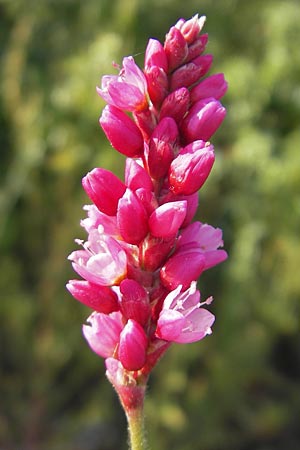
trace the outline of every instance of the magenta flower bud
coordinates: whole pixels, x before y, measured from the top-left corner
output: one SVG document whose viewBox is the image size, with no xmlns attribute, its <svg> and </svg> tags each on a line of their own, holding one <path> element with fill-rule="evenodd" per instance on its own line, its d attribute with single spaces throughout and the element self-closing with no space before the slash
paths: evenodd
<svg viewBox="0 0 300 450">
<path fill-rule="evenodd" d="M 175 27 L 172 27 L 166 36 L 164 47 L 165 52 L 168 60 L 169 72 L 172 71 L 183 63 L 188 53 L 188 46 L 182 34 L 179 29 Z"/>
<path fill-rule="evenodd" d="M 155 194 L 151 191 L 147 189 L 143 188 L 140 188 L 135 191 L 136 195 L 139 199 L 143 205 L 146 211 L 148 216 L 150 216 L 154 210 L 155 209 L 157 208 L 158 204 Z"/>
<path fill-rule="evenodd" d="M 140 325 L 145 326 L 149 320 L 150 316 L 150 307 L 148 295 L 144 287 L 134 280 L 127 278 L 121 282 L 120 287 L 121 296 L 120 303 L 120 308 L 123 315 L 126 319 L 132 319 L 139 323 Z"/>
<path fill-rule="evenodd" d="M 95 168 L 82 179 L 82 184 L 86 192 L 90 198 L 95 204 L 99 210 L 106 214 L 111 216 L 116 214 L 119 199 L 122 197 L 126 189 L 126 187 L 122 181 L 110 171 L 100 168 Z"/>
<path fill-rule="evenodd" d="M 170 117 L 164 117 L 159 123 L 152 134 L 149 145 L 149 149 L 148 164 L 150 173 L 153 178 L 159 179 L 166 175 L 169 169 L 171 163 L 174 158 L 174 149 L 178 136 L 178 129 L 175 121 Z"/>
<path fill-rule="evenodd" d="M 175 202 L 165 203 L 157 208 L 152 214 L 149 219 L 149 228 L 152 235 L 156 237 L 160 237 L 164 239 L 168 239 L 172 237 L 175 237 L 185 218 L 187 209 L 187 201 L 173 201 Z"/>
<path fill-rule="evenodd" d="M 175 241 L 174 237 L 167 239 L 158 238 L 153 236 L 149 234 L 142 242 L 139 248 L 140 251 L 139 256 L 139 261 L 140 265 L 144 270 L 149 272 L 153 272 L 159 268 L 165 261 L 171 252 L 174 246 Z"/>
<path fill-rule="evenodd" d="M 120 335 L 123 328 L 122 316 L 120 312 L 113 312 L 108 315 L 103 313 L 93 312 L 87 320 L 87 325 L 83 325 L 83 332 L 84 336 L 92 350 L 101 357 L 106 358 L 114 355 L 115 352 L 119 343 Z"/>
<path fill-rule="evenodd" d="M 193 193 L 195 194 L 187 195 L 173 195 L 170 191 L 163 199 L 162 203 L 165 203 L 169 201 L 181 201 L 185 200 L 187 204 L 186 213 L 185 219 L 184 220 L 182 224 L 182 228 L 186 227 L 189 225 L 193 218 L 196 213 L 198 206 L 199 203 L 198 192 Z M 182 230 L 181 235 L 183 232 Z"/>
<path fill-rule="evenodd" d="M 99 120 L 101 126 L 111 144 L 116 150 L 125 155 L 131 157 L 137 157 L 141 155 L 144 147 L 142 134 L 136 125 L 124 112 L 112 105 L 106 105 Z"/>
<path fill-rule="evenodd" d="M 211 327 L 215 319 L 214 315 L 205 309 L 201 308 L 200 299 L 200 292 L 196 290 L 196 282 L 192 282 L 190 288 L 184 292 L 181 292 L 181 285 L 167 295 L 164 301 L 162 309 L 157 323 L 157 327 L 155 335 L 159 338 L 168 341 L 179 343 L 192 343 L 200 340 L 207 335 L 212 333 Z"/>
<path fill-rule="evenodd" d="M 153 113 L 148 109 L 147 110 L 133 113 L 133 116 L 136 123 L 143 135 L 145 143 L 148 142 L 149 138 L 155 127 L 157 123 L 156 119 Z"/>
<path fill-rule="evenodd" d="M 170 84 L 170 90 L 171 92 L 183 86 L 188 88 L 198 81 L 202 77 L 207 73 L 212 63 L 213 59 L 213 55 L 205 55 L 198 57 L 192 61 L 180 67 L 172 74 Z"/>
<path fill-rule="evenodd" d="M 161 107 L 160 116 L 161 121 L 164 117 L 170 117 L 174 119 L 178 125 L 179 124 L 187 112 L 189 107 L 190 99 L 189 89 L 183 87 L 176 90 L 167 96 L 163 102 Z"/>
<path fill-rule="evenodd" d="M 165 72 L 169 71 L 168 70 L 168 62 L 166 54 L 164 49 L 162 45 L 158 40 L 154 39 L 149 39 L 145 54 L 145 61 L 144 65 L 147 72 L 149 68 L 155 66 L 160 68 Z"/>
<path fill-rule="evenodd" d="M 148 232 L 148 217 L 145 209 L 143 205 L 136 195 L 129 189 L 127 189 L 124 195 L 119 201 L 117 213 L 117 222 L 119 227 L 120 233 L 122 237 L 127 243 L 137 245 L 144 239 Z"/>
<path fill-rule="evenodd" d="M 213 146 L 203 141 L 196 141 L 183 148 L 171 164 L 169 172 L 169 182 L 171 191 L 175 194 L 189 195 L 193 194 L 200 189 L 206 180 L 212 168 L 215 159 L 214 155 Z"/>
<path fill-rule="evenodd" d="M 203 53 L 206 47 L 208 40 L 208 34 L 204 34 L 200 36 L 189 46 L 188 50 L 188 54 L 186 58 L 186 63 L 192 61 Z"/>
<path fill-rule="evenodd" d="M 83 278 L 89 282 L 106 286 L 118 285 L 126 276 L 127 270 L 127 258 L 125 252 L 117 241 L 111 237 L 102 234 L 96 229 L 90 232 L 88 241 L 83 244 L 84 249 L 75 251 L 70 254 L 68 259 L 72 261 L 72 265 L 75 271 Z"/>
<path fill-rule="evenodd" d="M 69 291 L 73 296 L 76 299 L 90 308 L 99 312 L 106 314 L 108 314 L 119 309 L 118 302 L 118 298 L 115 292 L 112 291 L 109 287 L 105 286 L 97 285 L 84 280 L 70 280 L 66 286 Z"/>
<path fill-rule="evenodd" d="M 116 107 L 122 110 L 131 111 L 142 111 L 148 107 L 147 94 L 147 84 L 146 79 L 142 71 L 135 63 L 134 58 L 130 56 L 123 59 L 123 65 L 119 75 L 113 75 L 103 76 L 102 79 L 101 88 L 97 87 L 97 92 L 107 103 Z"/>
<path fill-rule="evenodd" d="M 140 324 L 135 321 L 130 319 L 125 326 L 122 331 L 120 337 L 120 342 L 118 352 L 118 357 L 124 368 L 130 371 L 140 370 L 144 365 L 146 361 L 146 355 L 148 344 L 148 339 L 144 330 Z"/>
<path fill-rule="evenodd" d="M 215 74 L 208 77 L 202 81 L 192 89 L 190 94 L 191 96 L 191 102 L 194 103 L 198 101 L 203 99 L 212 97 L 218 100 L 227 92 L 228 84 L 225 79 L 223 73 L 218 73 L 220 74 Z"/>
<path fill-rule="evenodd" d="M 135 160 L 127 157 L 125 168 L 125 182 L 127 187 L 134 191 L 138 189 L 144 188 L 148 191 L 153 191 L 153 184 L 151 179 L 149 175 L 141 164 L 140 164 Z"/>
<path fill-rule="evenodd" d="M 198 279 L 205 267 L 205 258 L 202 251 L 194 245 L 187 245 L 179 248 L 167 261 L 160 271 L 160 278 L 163 285 L 170 290 L 174 290 L 180 285 L 182 285 L 183 290 L 186 290 L 193 280 Z"/>
<path fill-rule="evenodd" d="M 187 142 L 190 142 L 201 139 L 207 142 L 210 138 L 220 126 L 224 119 L 226 114 L 226 110 L 219 101 L 212 98 L 208 98 L 197 102 L 193 105 L 188 114 L 184 119 L 181 126 L 181 130 Z"/>
<path fill-rule="evenodd" d="M 189 44 L 193 43 L 201 31 L 204 25 L 206 20 L 206 16 L 202 16 L 199 18 L 197 13 L 195 16 L 188 20 L 180 19 L 175 25 L 175 27 L 179 29 L 184 37 L 187 43 Z"/>
<path fill-rule="evenodd" d="M 152 66 L 145 71 L 147 81 L 148 91 L 149 96 L 153 104 L 157 108 L 158 108 L 168 93 L 168 87 L 169 81 L 166 72 L 161 68 L 157 66 Z"/>
</svg>

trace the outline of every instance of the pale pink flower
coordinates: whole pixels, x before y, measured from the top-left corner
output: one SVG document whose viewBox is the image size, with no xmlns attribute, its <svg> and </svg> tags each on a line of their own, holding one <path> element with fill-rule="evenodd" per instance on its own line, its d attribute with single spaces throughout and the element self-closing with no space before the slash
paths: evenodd
<svg viewBox="0 0 300 450">
<path fill-rule="evenodd" d="M 113 356 L 116 352 L 120 337 L 121 332 L 123 328 L 122 315 L 120 312 L 113 312 L 109 314 L 94 312 L 87 318 L 87 324 L 83 326 L 83 334 L 92 350 L 100 356 L 106 358 Z"/>
<path fill-rule="evenodd" d="M 72 252 L 68 258 L 72 263 L 74 270 L 83 278 L 93 283 L 107 286 L 111 286 L 115 284 L 119 284 L 121 280 L 126 277 L 127 267 L 127 259 L 126 254 L 119 243 L 114 239 L 108 236 L 100 234 L 98 230 L 95 229 L 90 232 L 88 241 L 84 243 L 80 241 L 77 241 L 83 245 L 83 249 Z"/>
<path fill-rule="evenodd" d="M 190 343 L 200 340 L 212 332 L 211 327 L 215 319 L 213 314 L 201 307 L 200 298 L 200 293 L 196 288 L 196 283 L 194 280 L 185 292 L 181 292 L 182 286 L 180 285 L 166 296 L 157 324 L 157 328 L 155 333 L 158 338 L 179 343 Z M 210 299 L 203 303 L 210 303 Z"/>
</svg>

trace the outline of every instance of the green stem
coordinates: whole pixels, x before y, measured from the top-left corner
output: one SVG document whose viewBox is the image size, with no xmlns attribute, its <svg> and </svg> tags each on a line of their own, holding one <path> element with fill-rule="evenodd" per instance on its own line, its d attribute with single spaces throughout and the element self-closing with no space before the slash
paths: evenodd
<svg viewBox="0 0 300 450">
<path fill-rule="evenodd" d="M 130 444 L 130 450 L 145 450 L 144 422 L 144 416 L 143 407 L 139 407 L 130 410 L 126 412 L 127 419 L 128 423 L 128 429 Z"/>
</svg>

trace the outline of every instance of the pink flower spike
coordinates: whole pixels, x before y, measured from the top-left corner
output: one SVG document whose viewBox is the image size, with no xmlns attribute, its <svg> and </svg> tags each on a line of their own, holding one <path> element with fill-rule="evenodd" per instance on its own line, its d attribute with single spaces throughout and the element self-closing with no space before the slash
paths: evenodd
<svg viewBox="0 0 300 450">
<path fill-rule="evenodd" d="M 120 335 L 120 341 L 118 353 L 118 357 L 124 368 L 130 371 L 140 370 L 144 365 L 146 361 L 146 354 L 148 343 L 148 339 L 144 330 L 140 324 L 135 321 L 130 319 L 125 326 L 122 331 Z"/>
<path fill-rule="evenodd" d="M 87 320 L 87 325 L 83 325 L 83 334 L 92 350 L 101 357 L 106 358 L 114 355 L 119 341 L 121 332 L 123 328 L 122 317 L 121 312 L 113 312 L 108 315 L 96 312 L 93 312 Z"/>
<path fill-rule="evenodd" d="M 188 88 L 198 81 L 202 77 L 208 72 L 212 63 L 213 59 L 213 55 L 205 55 L 203 56 L 199 56 L 190 62 L 187 63 L 180 67 L 172 74 L 170 84 L 170 90 L 171 92 L 183 86 Z"/>
<path fill-rule="evenodd" d="M 66 286 L 69 291 L 73 296 L 73 297 L 79 301 L 92 309 L 105 314 L 108 314 L 119 309 L 118 302 L 118 298 L 115 292 L 112 291 L 109 287 L 105 286 L 97 285 L 84 280 L 70 280 Z"/>
<path fill-rule="evenodd" d="M 126 189 L 126 187 L 118 177 L 108 170 L 100 168 L 95 168 L 82 179 L 82 184 L 86 192 L 90 198 L 95 204 L 99 210 L 106 214 L 111 216 L 116 214 L 119 199 L 122 197 Z"/>
<path fill-rule="evenodd" d="M 208 143 L 199 140 L 190 144 L 180 151 L 179 155 L 175 158 L 171 164 L 169 172 L 169 182 L 171 191 L 175 194 L 189 195 L 194 193 L 200 189 L 206 180 L 212 168 L 215 159 L 214 155 L 213 146 Z"/>
<path fill-rule="evenodd" d="M 144 147 L 142 134 L 136 125 L 124 112 L 112 105 L 106 105 L 99 120 L 101 126 L 111 144 L 116 150 L 125 155 L 131 157 L 137 157 L 141 155 Z"/>
<path fill-rule="evenodd" d="M 224 96 L 228 88 L 228 84 L 225 79 L 223 73 L 218 73 L 220 74 L 215 74 L 208 77 L 202 81 L 192 89 L 190 94 L 191 96 L 191 102 L 194 103 L 200 100 L 211 97 L 217 100 Z"/>
<path fill-rule="evenodd" d="M 188 53 L 188 46 L 182 34 L 179 29 L 175 27 L 171 27 L 166 37 L 164 45 L 164 49 L 168 60 L 169 72 L 172 71 L 183 63 Z"/>
<path fill-rule="evenodd" d="M 173 201 L 175 202 L 165 203 L 157 208 L 152 214 L 149 219 L 149 228 L 152 235 L 156 237 L 160 237 L 164 239 L 168 239 L 172 237 L 175 237 L 185 218 L 187 209 L 187 201 Z"/>
<path fill-rule="evenodd" d="M 149 300 L 147 292 L 144 287 L 134 280 L 130 279 L 126 279 L 121 282 L 120 287 L 120 308 L 123 315 L 127 320 L 132 319 L 139 323 L 140 325 L 145 326 L 149 320 L 150 316 L 150 307 Z"/>
<path fill-rule="evenodd" d="M 213 314 L 206 310 L 200 307 L 199 298 L 200 300 L 200 292 L 196 290 L 196 282 L 192 282 L 190 288 L 184 292 L 180 293 L 181 287 L 180 285 L 173 291 L 168 294 L 165 300 L 157 323 L 156 336 L 161 339 L 178 343 L 191 343 L 200 340 L 212 332 L 211 327 L 215 319 Z"/>
<path fill-rule="evenodd" d="M 154 39 L 149 39 L 145 54 L 145 61 L 144 65 L 147 72 L 149 68 L 155 66 L 160 68 L 165 72 L 169 71 L 168 70 L 168 63 L 166 54 L 162 45 L 158 40 Z"/>
<path fill-rule="evenodd" d="M 73 268 L 81 277 L 92 283 L 99 284 L 103 286 L 111 286 L 115 284 L 119 284 L 126 276 L 127 270 L 127 258 L 125 252 L 117 241 L 110 237 L 105 235 L 101 235 L 98 230 L 92 230 L 89 236 L 89 240 L 85 243 L 83 243 L 84 250 L 79 250 L 72 252 L 68 259 L 72 261 Z"/>
<path fill-rule="evenodd" d="M 118 76 L 114 75 L 110 75 L 102 77 L 101 89 L 97 87 L 98 94 L 109 104 L 126 111 L 142 111 L 148 107 L 147 94 L 147 84 L 146 79 L 142 71 L 135 63 L 134 58 L 130 56 L 123 59 L 123 66 Z"/>
<path fill-rule="evenodd" d="M 195 246 L 187 245 L 179 248 L 167 261 L 160 271 L 160 277 L 163 285 L 170 290 L 176 289 L 180 285 L 182 285 L 184 290 L 187 289 L 191 282 L 199 278 L 205 267 L 205 257 L 202 251 Z"/>
<path fill-rule="evenodd" d="M 213 98 L 208 98 L 196 102 L 191 108 L 188 114 L 184 119 L 181 126 L 182 132 L 185 138 L 186 142 L 192 142 L 201 139 L 207 142 L 220 126 L 224 119 L 226 114 L 226 110 L 221 103 Z"/>
<path fill-rule="evenodd" d="M 148 232 L 148 216 L 145 209 L 143 205 L 136 195 L 129 189 L 127 189 L 124 195 L 119 201 L 117 213 L 117 222 L 119 227 L 120 233 L 122 237 L 127 243 L 137 245 L 144 239 Z"/>
</svg>

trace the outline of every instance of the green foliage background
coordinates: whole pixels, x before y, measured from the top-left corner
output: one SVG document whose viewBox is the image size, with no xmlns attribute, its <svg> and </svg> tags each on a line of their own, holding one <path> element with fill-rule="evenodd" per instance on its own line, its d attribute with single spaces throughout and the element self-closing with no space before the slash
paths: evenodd
<svg viewBox="0 0 300 450">
<path fill-rule="evenodd" d="M 114 392 L 105 379 L 103 361 L 89 350 L 81 335 L 81 325 L 90 312 L 65 292 L 65 282 L 74 276 L 66 257 L 74 247 L 74 237 L 84 237 L 79 225 L 83 204 L 88 201 L 81 188 L 81 177 L 96 165 L 111 169 L 122 175 L 124 159 L 109 147 L 97 122 L 104 104 L 94 91 L 102 75 L 111 72 L 111 61 L 121 62 L 122 56 L 133 54 L 141 65 L 148 37 L 163 39 L 168 29 L 180 17 L 188 18 L 197 12 L 207 15 L 206 30 L 210 37 L 208 51 L 215 56 L 214 73 L 224 71 L 231 88 L 223 101 L 228 109 L 227 119 L 213 140 L 217 150 L 217 161 L 211 176 L 200 195 L 199 219 L 223 228 L 226 248 L 230 256 L 227 262 L 201 277 L 200 286 L 204 297 L 211 294 L 216 298 L 211 308 L 217 317 L 212 336 L 199 343 L 173 347 L 152 374 L 146 404 L 148 436 L 152 450 L 294 450 L 300 446 L 300 342 L 299 323 L 300 301 L 300 25 L 300 3 L 296 0 L 219 0 L 81 0 L 0 0 L 1 90 L 0 106 L 1 190 L 0 328 L 1 348 L 0 399 L 0 450 L 109 450 L 126 449 L 126 423 Z"/>
</svg>

